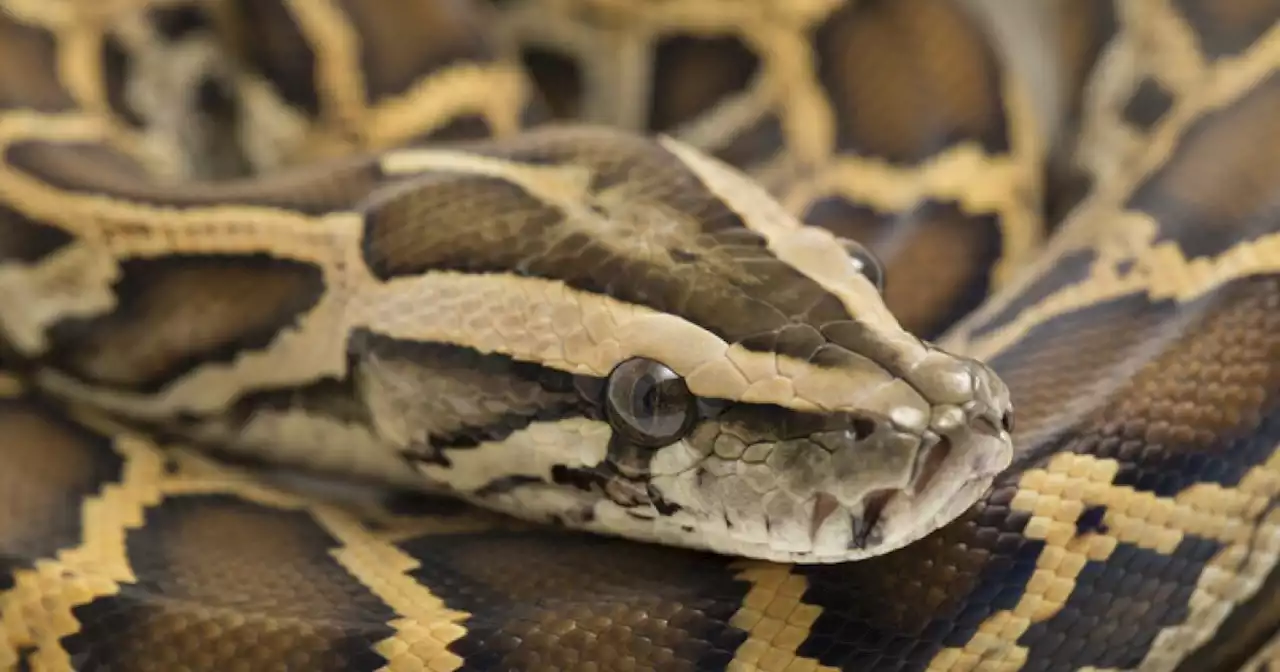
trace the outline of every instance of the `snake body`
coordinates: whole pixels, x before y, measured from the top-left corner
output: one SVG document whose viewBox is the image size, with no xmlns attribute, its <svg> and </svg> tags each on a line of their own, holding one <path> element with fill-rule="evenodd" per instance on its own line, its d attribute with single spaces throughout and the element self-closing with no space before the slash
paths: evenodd
<svg viewBox="0 0 1280 672">
<path fill-rule="evenodd" d="M 0 415 L 0 664 L 9 669 L 768 670 L 1236 670 L 1280 664 L 1276 501 L 1280 491 L 1280 238 L 1275 192 L 1280 120 L 1280 4 L 1264 1 L 1035 2 L 1015 10 L 972 1 L 314 0 L 7 0 L 0 15 L 0 328 L 6 363 Z"/>
</svg>

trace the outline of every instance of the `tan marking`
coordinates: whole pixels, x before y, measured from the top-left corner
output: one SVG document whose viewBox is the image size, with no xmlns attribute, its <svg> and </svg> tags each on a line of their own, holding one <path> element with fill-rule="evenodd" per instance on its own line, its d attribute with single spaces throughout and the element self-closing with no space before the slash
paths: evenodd
<svg viewBox="0 0 1280 672">
<path fill-rule="evenodd" d="M 396 339 L 464 344 L 486 353 L 499 353 L 573 373 L 604 377 L 627 356 L 654 357 L 684 377 L 693 394 L 734 400 L 766 401 L 797 409 L 868 410 L 886 413 L 902 403 L 889 374 L 872 365 L 864 369 L 825 369 L 791 358 L 770 353 L 756 353 L 727 343 L 702 327 L 675 316 L 591 293 L 574 290 L 558 281 L 493 274 L 477 275 L 436 271 L 418 277 L 394 279 L 350 307 L 354 324 Z"/>
<path fill-rule="evenodd" d="M 100 27 L 78 22 L 61 28 L 64 32 L 58 41 L 57 66 L 60 80 L 78 103 L 87 110 L 103 114 L 109 109 L 105 87 L 100 74 L 100 56 L 103 46 L 103 34 Z"/>
<path fill-rule="evenodd" d="M 528 164 L 459 151 L 439 149 L 403 149 L 389 152 L 383 155 L 380 161 L 380 170 L 389 175 L 410 175 L 434 170 L 484 176 L 510 181 L 534 196 L 561 209 L 578 214 L 585 214 L 592 174 L 586 167 L 572 164 L 552 165 L 548 166 Z"/>
<path fill-rule="evenodd" d="M 468 632 L 462 623 L 470 617 L 469 613 L 451 609 L 425 585 L 414 580 L 408 573 L 421 565 L 417 560 L 371 534 L 354 519 L 335 509 L 316 507 L 314 511 L 317 521 L 344 545 L 333 556 L 359 581 L 402 617 L 387 623 L 397 631 L 396 635 L 375 644 L 373 648 L 391 662 L 387 669 L 393 672 L 424 669 L 433 672 L 448 672 L 460 668 L 466 661 L 446 648 Z"/>
<path fill-rule="evenodd" d="M 356 126 L 362 122 L 367 104 L 364 81 L 360 65 L 359 50 L 360 37 L 333 0 L 285 0 L 288 9 L 314 52 L 316 71 L 315 91 L 320 95 L 322 115 L 342 126 Z"/>
<path fill-rule="evenodd" d="M 642 3 L 632 3 L 627 0 L 594 0 L 593 4 L 627 18 L 646 20 L 666 29 L 678 28 L 686 30 L 715 26 L 731 28 L 739 26 L 770 22 L 804 26 L 818 21 L 835 10 L 843 0 L 797 0 L 793 2 L 779 3 L 770 1 L 708 0 L 657 6 L 652 8 Z"/>
<path fill-rule="evenodd" d="M 404 93 L 381 102 L 369 111 L 369 121 L 362 126 L 366 147 L 383 148 L 441 127 L 450 120 L 470 114 L 483 115 L 497 137 L 514 134 L 520 126 L 520 111 L 532 93 L 522 71 L 511 66 L 466 64 L 449 68 L 420 81 Z"/>
<path fill-rule="evenodd" d="M 115 257 L 160 257 L 178 253 L 243 253 L 262 252 L 319 265 L 327 271 L 339 270 L 353 260 L 344 256 L 361 234 L 359 215 L 339 212 L 317 218 L 278 208 L 234 204 L 216 206 L 175 209 L 118 200 L 89 192 L 69 192 L 57 189 L 8 165 L 0 163 L 0 198 L 29 217 L 60 227 Z M 0 116 L 0 148 L 21 139 L 92 143 L 105 141 L 110 130 L 98 119 L 76 115 L 43 115 L 26 112 L 13 112 Z"/>
<path fill-rule="evenodd" d="M 1237 244 L 1217 257 L 1188 260 L 1172 242 L 1137 251 L 1130 258 L 1136 262 L 1130 272 L 1123 274 L 1117 272 L 1113 263 L 1097 262 L 1086 280 L 1063 289 L 1024 311 L 1014 320 L 962 348 L 954 343 L 943 342 L 943 347 L 961 349 L 971 356 L 990 358 L 1024 338 L 1031 329 L 1052 319 L 1105 301 L 1133 294 L 1145 295 L 1153 300 L 1173 299 L 1182 302 L 1190 301 L 1236 279 L 1280 270 L 1280 232 Z M 1150 220 L 1145 215 L 1130 213 L 1125 218 Z"/>
<path fill-rule="evenodd" d="M 990 615 L 964 647 L 944 649 L 936 655 L 928 669 L 952 672 L 979 670 L 1019 670 L 1027 661 L 1027 650 L 1015 643 L 1032 625 L 1052 618 L 1065 606 L 1087 561 L 1106 562 L 1120 542 L 1169 555 L 1188 534 L 1227 544 L 1202 571 L 1188 622 L 1161 631 L 1141 669 L 1166 669 L 1208 638 L 1231 611 L 1231 606 L 1250 597 L 1280 560 L 1280 546 L 1272 538 L 1280 528 L 1276 521 L 1265 522 L 1266 531 L 1257 523 L 1268 502 L 1280 494 L 1280 452 L 1274 452 L 1268 462 L 1250 470 L 1235 489 L 1202 482 L 1170 498 L 1113 484 L 1120 463 L 1083 454 L 1058 453 L 1043 467 L 1023 472 L 1010 508 L 1031 514 L 1023 536 L 1046 541 L 1017 607 Z M 1076 521 L 1086 507 L 1106 506 L 1103 524 L 1108 532 L 1077 535 Z M 1243 573 L 1234 567 L 1255 539 L 1252 563 Z"/>
<path fill-rule="evenodd" d="M 765 55 L 763 77 L 770 81 L 780 104 L 777 109 L 783 133 L 788 139 L 786 143 L 788 157 L 802 165 L 817 165 L 831 157 L 834 148 L 836 133 L 835 113 L 817 79 L 812 46 L 802 33 L 788 27 L 765 24 L 752 34 L 747 35 L 748 42 Z"/>
<path fill-rule="evenodd" d="M 1003 207 L 1025 180 L 1025 166 L 1013 157 L 989 157 L 977 142 L 966 142 L 945 150 L 918 166 L 899 168 L 871 158 L 851 156 L 837 158 L 816 173 L 813 179 L 803 182 L 803 191 L 796 189 L 789 194 L 787 204 L 794 208 L 794 204 L 812 200 L 816 194 L 834 194 L 882 211 L 903 211 L 928 198 L 955 200 L 965 209 L 976 212 L 987 212 Z"/>
<path fill-rule="evenodd" d="M 726 672 L 836 672 L 836 668 L 819 664 L 816 660 L 799 656 L 795 653 L 808 637 L 812 626 L 823 611 L 819 606 L 804 603 L 801 599 L 808 586 L 807 580 L 802 576 L 791 573 L 789 566 L 753 561 L 735 562 L 736 578 L 750 582 L 752 587 L 742 601 L 742 605 L 729 621 L 729 625 L 748 633 L 748 638 L 737 650 Z"/>
<path fill-rule="evenodd" d="M 776 97 L 776 80 L 757 75 L 752 82 L 743 90 L 727 96 L 720 101 L 710 110 L 670 131 L 670 135 L 690 145 L 705 151 L 720 150 L 730 145 L 740 134 L 749 130 L 771 111 Z"/>
<path fill-rule="evenodd" d="M 28 356 L 42 354 L 49 346 L 45 331 L 60 320 L 77 317 L 92 317 L 109 310 L 115 305 L 115 297 L 109 288 L 118 276 L 118 267 L 110 260 L 104 258 L 84 242 L 75 242 L 55 252 L 42 263 L 34 266 L 0 265 L 0 305 L 5 306 L 3 323 L 7 336 L 16 350 Z"/>
</svg>

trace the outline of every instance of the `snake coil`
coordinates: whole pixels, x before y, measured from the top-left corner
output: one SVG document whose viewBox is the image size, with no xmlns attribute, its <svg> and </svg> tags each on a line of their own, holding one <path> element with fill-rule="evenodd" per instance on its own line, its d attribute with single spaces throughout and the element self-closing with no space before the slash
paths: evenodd
<svg viewBox="0 0 1280 672">
<path fill-rule="evenodd" d="M 979 0 L 113 0 L 0 0 L 0 652 L 0 668 L 18 670 L 941 670 L 1263 670 L 1280 664 L 1280 450 L 1280 3 L 1273 0 L 1045 0 L 1013 6 Z"/>
</svg>

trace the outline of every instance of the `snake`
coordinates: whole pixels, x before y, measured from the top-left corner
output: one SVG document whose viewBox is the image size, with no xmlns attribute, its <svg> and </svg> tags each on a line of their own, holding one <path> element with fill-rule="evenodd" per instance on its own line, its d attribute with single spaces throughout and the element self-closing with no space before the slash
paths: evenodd
<svg viewBox="0 0 1280 672">
<path fill-rule="evenodd" d="M 808 672 L 843 670 L 1270 670 L 1280 659 L 1280 199 L 1280 4 L 1272 0 L 896 0 L 2 0 L 0 25 L 0 668 L 15 670 L 614 670 Z"/>
</svg>

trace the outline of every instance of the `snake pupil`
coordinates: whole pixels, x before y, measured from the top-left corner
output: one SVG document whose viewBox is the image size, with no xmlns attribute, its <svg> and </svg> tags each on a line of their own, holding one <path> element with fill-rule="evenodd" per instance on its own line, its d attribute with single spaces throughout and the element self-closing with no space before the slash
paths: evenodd
<svg viewBox="0 0 1280 672">
<path fill-rule="evenodd" d="M 696 399 L 679 376 L 663 364 L 644 358 L 634 358 L 619 364 L 610 375 L 605 396 L 607 415 L 614 429 L 636 444 L 653 448 L 665 446 L 683 437 L 696 415 Z"/>
</svg>

